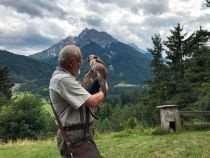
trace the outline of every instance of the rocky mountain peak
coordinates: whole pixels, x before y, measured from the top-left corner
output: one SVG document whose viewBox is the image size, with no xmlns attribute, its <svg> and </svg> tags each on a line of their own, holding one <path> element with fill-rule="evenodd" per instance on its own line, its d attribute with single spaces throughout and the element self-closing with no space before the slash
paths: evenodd
<svg viewBox="0 0 210 158">
<path fill-rule="evenodd" d="M 84 47 L 82 46 L 89 44 L 91 42 L 93 42 L 98 44 L 102 47 L 106 47 L 104 46 L 108 45 L 113 42 L 114 42 L 118 41 L 115 39 L 110 35 L 105 32 L 100 32 L 94 29 L 90 29 L 86 28 L 79 34 L 79 36 L 75 38 L 75 43 L 79 45 L 80 47 Z"/>
<path fill-rule="evenodd" d="M 70 36 L 68 36 L 68 37 L 62 40 L 58 43 L 52 46 L 46 50 L 45 51 L 48 55 L 49 57 L 53 57 L 58 56 L 59 53 L 61 49 L 65 46 L 69 44 L 74 44 L 74 37 Z"/>
</svg>

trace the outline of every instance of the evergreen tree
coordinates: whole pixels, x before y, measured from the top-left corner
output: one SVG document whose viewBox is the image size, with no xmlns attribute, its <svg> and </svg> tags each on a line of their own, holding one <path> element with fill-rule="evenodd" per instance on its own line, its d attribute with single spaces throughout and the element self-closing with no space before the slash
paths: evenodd
<svg viewBox="0 0 210 158">
<path fill-rule="evenodd" d="M 195 32 L 193 37 L 189 42 L 190 48 L 191 46 L 189 57 L 190 58 L 186 60 L 185 77 L 186 84 L 190 85 L 191 89 L 191 93 L 190 94 L 192 98 L 192 104 L 196 104 L 197 107 L 195 108 L 199 108 L 202 110 L 206 110 L 210 108 L 209 104 L 210 104 L 208 100 L 210 100 L 209 96 L 207 91 L 210 91 L 210 84 L 209 86 L 210 80 L 210 49 L 207 43 L 210 38 L 210 32 L 206 30 L 203 30 L 200 26 L 200 30 L 199 30 Z M 199 104 L 201 103 L 202 98 L 207 98 L 206 105 L 200 105 L 197 104 L 199 101 Z"/>
<path fill-rule="evenodd" d="M 147 82 L 148 86 L 148 95 L 144 97 L 143 102 L 144 106 L 142 110 L 141 117 L 140 119 L 142 124 L 153 126 L 157 125 L 158 120 L 160 120 L 156 117 L 158 116 L 158 112 L 156 108 L 156 106 L 162 105 L 166 103 L 167 91 L 169 77 L 167 65 L 164 62 L 163 57 L 162 59 L 162 54 L 164 50 L 161 38 L 159 34 L 156 34 L 152 39 L 153 44 L 153 48 L 148 49 L 149 53 L 150 51 L 153 56 L 153 59 L 151 63 L 151 65 L 153 72 L 153 78 Z M 139 117 L 138 115 L 137 118 Z"/>
<path fill-rule="evenodd" d="M 157 105 L 161 105 L 165 102 L 166 98 L 166 90 L 168 79 L 167 68 L 163 61 L 162 57 L 163 49 L 164 51 L 163 46 L 160 35 L 154 35 L 156 36 L 152 37 L 152 41 L 154 46 L 152 49 L 148 49 L 148 51 L 152 53 L 153 57 L 153 59 L 151 63 L 151 67 L 153 68 L 153 79 L 148 82 L 148 85 L 150 89 L 149 92 L 152 99 L 156 104 Z"/>
<path fill-rule="evenodd" d="M 146 103 L 149 105 L 160 105 L 164 103 L 175 104 L 179 105 L 180 109 L 186 108 L 190 109 L 193 105 L 199 107 L 206 107 L 202 109 L 210 109 L 209 96 L 207 92 L 210 86 L 210 49 L 207 44 L 210 38 L 210 33 L 206 30 L 201 29 L 191 34 L 187 39 L 186 36 L 183 32 L 183 28 L 178 24 L 174 29 L 170 30 L 171 34 L 163 44 L 166 46 L 165 51 L 167 55 L 167 65 L 162 62 L 161 57 L 163 51 L 164 51 L 160 36 L 161 35 L 155 35 L 152 40 L 154 47 L 153 49 L 148 49 L 152 54 L 154 58 L 151 65 L 153 68 L 153 72 L 154 78 L 148 82 L 149 88 L 149 98 L 146 99 Z M 155 107 L 150 106 L 149 109 L 150 113 L 155 113 L 151 109 Z"/>
<path fill-rule="evenodd" d="M 188 104 L 189 98 L 187 97 L 189 93 L 189 85 L 186 85 L 186 81 L 184 80 L 185 66 L 185 59 L 189 52 L 189 40 L 193 37 L 191 36 L 187 38 L 186 37 L 187 33 L 183 33 L 183 27 L 181 27 L 179 23 L 178 23 L 176 27 L 173 28 L 175 29 L 170 30 L 171 34 L 164 43 L 166 47 L 166 51 L 168 62 L 167 61 L 169 68 L 169 75 L 170 77 L 168 91 L 169 91 L 168 96 L 168 101 L 174 104 L 178 104 L 181 108 L 185 108 Z"/>
<path fill-rule="evenodd" d="M 12 86 L 13 88 L 13 84 L 9 81 L 8 75 L 8 71 L 9 72 L 7 68 L 6 67 L 4 68 L 0 68 L 0 95 L 1 97 L 4 96 L 8 98 L 8 99 L 10 98 L 12 94 L 11 89 Z"/>
<path fill-rule="evenodd" d="M 186 60 L 186 70 L 187 72 L 185 76 L 186 76 L 189 81 L 191 81 L 191 83 L 195 83 L 199 84 L 204 82 L 208 82 L 209 78 L 208 76 L 210 75 L 209 72 L 209 62 L 210 64 L 209 57 L 209 48 L 207 45 L 208 40 L 210 37 L 210 32 L 206 31 L 208 30 L 203 30 L 201 27 L 200 30 L 196 31 L 193 38 L 190 41 L 191 50 L 189 55 L 188 53 L 189 58 L 190 59 Z"/>
<path fill-rule="evenodd" d="M 181 25 L 179 24 L 178 23 L 176 27 L 174 27 L 174 30 L 170 30 L 171 34 L 171 36 L 167 37 L 167 39 L 168 40 L 164 41 L 164 45 L 168 48 L 166 49 L 167 59 L 169 59 L 168 63 L 170 67 L 170 69 L 172 73 L 173 78 L 175 83 L 182 79 L 183 78 L 184 70 L 184 64 L 183 59 L 185 55 L 184 48 L 184 39 L 186 35 L 186 34 L 182 35 L 183 27 L 179 26 Z"/>
</svg>

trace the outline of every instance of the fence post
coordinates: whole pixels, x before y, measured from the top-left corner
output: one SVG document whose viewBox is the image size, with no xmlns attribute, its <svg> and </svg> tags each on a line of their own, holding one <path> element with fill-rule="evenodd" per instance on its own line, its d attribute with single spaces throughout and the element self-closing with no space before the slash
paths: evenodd
<svg viewBox="0 0 210 158">
<path fill-rule="evenodd" d="M 182 126 L 181 119 L 179 111 L 177 111 L 175 115 L 176 120 L 176 124 L 177 130 L 178 131 L 182 129 Z"/>
</svg>

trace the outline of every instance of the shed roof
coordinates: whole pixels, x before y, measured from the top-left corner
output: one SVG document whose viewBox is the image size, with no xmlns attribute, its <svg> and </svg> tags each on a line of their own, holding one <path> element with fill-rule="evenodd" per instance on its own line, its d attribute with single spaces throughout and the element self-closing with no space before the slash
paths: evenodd
<svg viewBox="0 0 210 158">
<path fill-rule="evenodd" d="M 155 107 L 157 108 L 169 108 L 178 107 L 178 105 L 162 105 L 160 106 Z"/>
</svg>

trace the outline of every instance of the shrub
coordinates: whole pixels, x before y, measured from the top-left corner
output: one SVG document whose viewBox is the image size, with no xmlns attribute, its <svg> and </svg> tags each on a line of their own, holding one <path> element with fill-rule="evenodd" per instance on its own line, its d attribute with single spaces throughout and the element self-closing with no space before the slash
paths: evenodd
<svg viewBox="0 0 210 158">
<path fill-rule="evenodd" d="M 152 133 L 155 135 L 164 135 L 169 133 L 169 132 L 165 130 L 161 127 L 156 127 Z"/>
<path fill-rule="evenodd" d="M 25 138 L 32 139 L 36 139 L 45 135 L 45 137 L 51 134 L 54 124 L 53 120 L 48 112 L 42 108 L 42 104 L 41 99 L 37 97 L 30 94 L 22 94 L 24 95 L 19 95 L 12 99 L 11 103 L 9 105 L 2 107 L 2 109 L 0 113 L 0 139 L 2 139 L 5 141 L 10 140 L 14 140 Z"/>
</svg>

